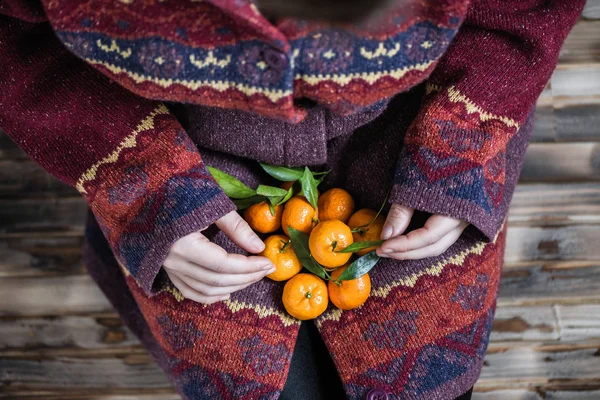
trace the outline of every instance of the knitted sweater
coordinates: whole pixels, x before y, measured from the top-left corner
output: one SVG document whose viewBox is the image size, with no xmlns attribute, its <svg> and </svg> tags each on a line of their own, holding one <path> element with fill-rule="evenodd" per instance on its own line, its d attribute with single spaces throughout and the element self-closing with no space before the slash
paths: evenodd
<svg viewBox="0 0 600 400">
<path fill-rule="evenodd" d="M 351 398 L 360 398 L 371 387 L 381 387 L 404 398 L 454 398 L 472 385 L 479 372 L 492 318 L 504 242 L 503 224 L 531 129 L 530 114 L 556 63 L 560 47 L 582 9 L 584 1 L 478 0 L 413 1 L 389 12 L 383 20 L 345 28 L 285 19 L 271 25 L 248 0 L 208 0 L 203 2 L 128 0 L 118 2 L 61 0 L 41 4 L 17 0 L 0 0 L 0 83 L 0 126 L 38 163 L 84 195 L 105 238 L 88 231 L 87 264 L 111 300 L 152 351 L 185 398 L 275 398 L 284 383 L 298 324 L 281 310 L 279 284 L 262 282 L 235 294 L 230 301 L 206 307 L 186 300 L 158 274 L 170 246 L 180 237 L 208 226 L 235 207 L 205 170 L 205 163 L 224 169 L 251 184 L 264 180 L 248 159 L 291 165 L 314 165 L 334 170 L 326 184 L 348 187 L 362 205 L 375 206 L 392 187 L 390 201 L 468 221 L 473 225 L 454 246 L 438 257 L 411 262 L 383 261 L 373 273 L 373 298 L 360 309 L 346 312 L 330 309 L 317 321 Z M 242 251 L 220 234 L 212 231 L 211 237 L 230 251 Z M 111 251 L 101 251 L 105 239 Z"/>
</svg>

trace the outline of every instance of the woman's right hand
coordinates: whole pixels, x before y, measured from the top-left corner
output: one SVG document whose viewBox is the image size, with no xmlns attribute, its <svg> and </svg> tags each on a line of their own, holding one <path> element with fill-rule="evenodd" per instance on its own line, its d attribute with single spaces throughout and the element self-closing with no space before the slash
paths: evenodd
<svg viewBox="0 0 600 400">
<path fill-rule="evenodd" d="M 227 253 L 223 248 L 211 242 L 200 232 L 195 232 L 182 238 L 175 242 L 162 265 L 173 283 L 185 298 L 201 303 L 208 304 L 228 299 L 231 293 L 242 289 L 258 281 L 274 270 L 274 266 L 268 258 L 259 256 L 248 256 Z M 250 253 L 260 253 L 264 248 L 264 244 L 237 212 L 233 211 L 218 220 L 216 224 L 234 243 Z"/>
</svg>

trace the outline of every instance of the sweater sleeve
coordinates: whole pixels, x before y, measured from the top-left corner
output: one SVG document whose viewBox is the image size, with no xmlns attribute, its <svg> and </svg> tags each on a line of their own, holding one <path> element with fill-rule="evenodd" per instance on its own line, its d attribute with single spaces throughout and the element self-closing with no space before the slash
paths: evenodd
<svg viewBox="0 0 600 400">
<path fill-rule="evenodd" d="M 204 166 L 198 150 L 177 121 L 162 103 L 144 100 L 117 85 L 69 53 L 54 35 L 48 23 L 38 16 L 28 19 L 10 17 L 0 8 L 0 83 L 0 126 L 25 152 L 45 169 L 80 192 L 86 199 L 119 262 L 132 275 L 147 294 L 152 294 L 153 283 L 172 244 L 181 237 L 206 227 L 235 208 Z M 10 11 L 23 13 L 23 9 L 4 7 Z"/>
<path fill-rule="evenodd" d="M 427 212 L 446 215 L 469 222 L 483 240 L 493 240 L 504 222 L 520 168 L 507 163 L 522 163 L 522 155 L 528 143 L 527 134 L 519 134 L 521 130 L 532 130 L 528 118 L 534 109 L 536 101 L 550 77 L 557 62 L 559 51 L 568 33 L 577 20 L 585 4 L 585 0 L 474 0 L 471 5 L 465 22 L 429 79 L 422 108 L 406 134 L 404 146 L 397 165 L 390 201 Z M 507 149 L 519 155 L 507 154 Z"/>
</svg>

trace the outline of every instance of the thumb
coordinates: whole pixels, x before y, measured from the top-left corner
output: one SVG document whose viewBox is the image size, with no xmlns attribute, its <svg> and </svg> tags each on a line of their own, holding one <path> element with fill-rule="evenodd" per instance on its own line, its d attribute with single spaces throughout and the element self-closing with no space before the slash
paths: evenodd
<svg viewBox="0 0 600 400">
<path fill-rule="evenodd" d="M 258 253 L 264 250 L 265 246 L 263 242 L 250 227 L 247 223 L 236 211 L 232 211 L 216 221 L 216 225 L 222 231 L 236 244 L 245 250 L 251 253 Z"/>
<path fill-rule="evenodd" d="M 407 228 L 414 213 L 414 209 L 398 204 L 392 204 L 392 205 L 386 219 L 384 226 L 382 230 L 381 239 L 385 240 L 401 235 Z"/>
</svg>

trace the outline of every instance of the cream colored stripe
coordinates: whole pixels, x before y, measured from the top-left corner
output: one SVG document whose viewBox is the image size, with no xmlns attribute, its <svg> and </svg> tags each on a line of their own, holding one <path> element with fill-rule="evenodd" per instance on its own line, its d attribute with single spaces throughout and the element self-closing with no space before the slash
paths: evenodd
<svg viewBox="0 0 600 400">
<path fill-rule="evenodd" d="M 484 109 L 477 105 L 470 99 L 459 91 L 455 86 L 451 86 L 447 89 L 448 97 L 452 102 L 464 104 L 468 114 L 477 113 L 480 115 L 480 120 L 484 122 L 491 120 L 497 120 L 502 122 L 509 127 L 519 129 L 520 126 L 518 122 L 505 116 L 501 116 L 486 112 Z M 428 83 L 426 86 L 426 94 L 429 94 L 433 92 L 439 92 L 443 88 L 439 85 Z"/>
<path fill-rule="evenodd" d="M 481 242 L 477 242 L 475 245 L 447 259 L 442 260 L 421 271 L 414 274 L 407 278 L 394 281 L 380 288 L 371 291 L 371 296 L 386 298 L 393 289 L 400 286 L 405 286 L 411 288 L 415 286 L 418 279 L 426 275 L 433 276 L 439 276 L 446 266 L 450 264 L 463 264 L 468 256 L 472 254 L 481 255 L 487 243 Z M 330 312 L 319 317 L 316 322 L 319 328 L 323 322 L 331 320 L 334 321 L 338 321 L 342 314 L 342 310 L 335 309 Z"/>
<path fill-rule="evenodd" d="M 95 179 L 98 170 L 101 165 L 117 162 L 119 156 L 123 149 L 135 147 L 136 143 L 136 138 L 139 133 L 143 131 L 149 130 L 154 128 L 154 120 L 157 115 L 164 114 L 168 114 L 169 112 L 165 105 L 161 104 L 144 119 L 140 123 L 131 134 L 128 135 L 117 147 L 114 151 L 104 158 L 94 164 L 80 176 L 77 182 L 76 187 L 81 194 L 85 194 L 87 193 L 83 185 L 88 181 Z"/>
<path fill-rule="evenodd" d="M 251 96 L 258 93 L 263 95 L 273 102 L 276 102 L 282 98 L 292 95 L 292 91 L 286 90 L 272 90 L 240 84 L 232 83 L 224 81 L 211 81 L 207 80 L 195 81 L 190 81 L 174 79 L 160 79 L 135 73 L 114 65 L 91 59 L 85 59 L 90 63 L 96 65 L 101 65 L 110 71 L 115 74 L 124 74 L 137 83 L 150 82 L 162 87 L 167 88 L 175 84 L 183 86 L 191 90 L 196 90 L 202 87 L 210 87 L 218 91 L 222 92 L 227 90 L 233 88 L 241 92 L 247 96 Z"/>
<path fill-rule="evenodd" d="M 244 309 L 252 309 L 257 313 L 260 318 L 264 318 L 273 315 L 279 317 L 284 326 L 299 325 L 300 321 L 292 317 L 285 313 L 264 306 L 248 304 L 242 302 L 226 300 L 225 303 L 231 311 L 236 312 L 240 311 Z"/>
<path fill-rule="evenodd" d="M 391 77 L 395 79 L 400 79 L 409 72 L 414 71 L 423 71 L 430 67 L 436 60 L 433 60 L 426 63 L 419 64 L 390 71 L 356 73 L 344 75 L 335 75 L 331 74 L 323 75 L 298 75 L 294 78 L 297 80 L 301 80 L 311 85 L 315 85 L 323 81 L 331 81 L 343 86 L 347 85 L 351 81 L 357 79 L 361 79 L 371 84 L 384 77 Z"/>
<path fill-rule="evenodd" d="M 101 61 L 90 59 L 85 59 L 90 63 L 96 65 L 100 65 L 106 68 L 114 74 L 124 74 L 137 83 L 150 82 L 162 87 L 166 88 L 176 84 L 183 86 L 191 90 L 196 90 L 202 87 L 209 87 L 221 92 L 233 88 L 241 92 L 247 96 L 251 96 L 255 94 L 261 94 L 267 97 L 270 101 L 275 102 L 294 93 L 290 90 L 273 90 L 224 81 L 212 81 L 206 80 L 196 81 L 192 81 L 173 79 L 156 78 L 132 72 L 123 68 Z M 360 79 L 370 84 L 374 83 L 378 80 L 385 77 L 391 77 L 395 79 L 400 79 L 410 71 L 423 71 L 430 67 L 435 61 L 425 63 L 390 71 L 370 72 L 335 75 L 331 74 L 323 75 L 297 75 L 294 79 L 303 81 L 311 85 L 315 85 L 323 81 L 330 81 L 338 84 L 344 86 L 348 84 L 353 80 Z"/>
<path fill-rule="evenodd" d="M 285 313 L 275 310 L 271 308 L 259 305 L 254 305 L 236 301 L 227 300 L 223 301 L 232 312 L 238 312 L 247 309 L 251 309 L 261 318 L 272 316 L 276 316 L 280 319 L 284 326 L 299 325 L 300 321 L 292 317 Z M 158 292 L 160 293 L 165 292 L 169 293 L 179 302 L 183 301 L 185 298 L 181 292 L 177 288 L 165 287 Z M 204 305 L 204 307 L 208 307 L 208 305 Z"/>
</svg>

